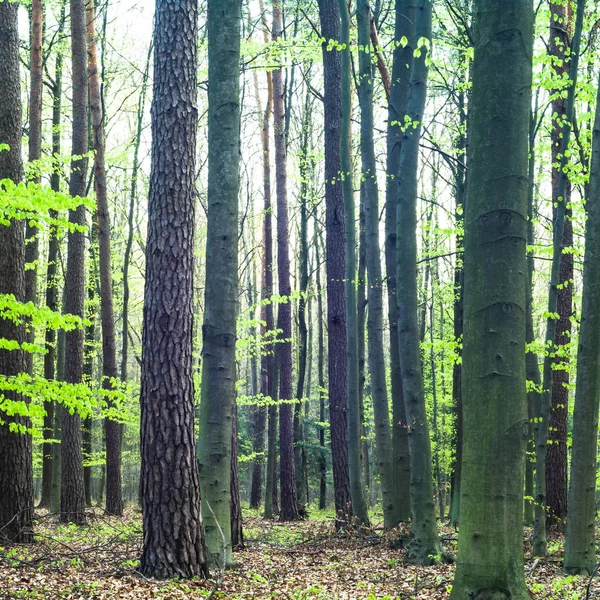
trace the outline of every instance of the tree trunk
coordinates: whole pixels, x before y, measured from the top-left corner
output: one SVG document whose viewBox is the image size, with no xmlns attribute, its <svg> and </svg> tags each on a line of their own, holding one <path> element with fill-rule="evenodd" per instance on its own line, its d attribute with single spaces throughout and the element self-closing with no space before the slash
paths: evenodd
<svg viewBox="0 0 600 600">
<path fill-rule="evenodd" d="M 45 442 L 42 448 L 43 457 L 42 468 L 42 488 L 41 507 L 51 507 L 54 486 L 58 492 L 58 482 L 55 458 L 60 459 L 60 447 L 56 444 L 50 444 L 46 440 L 53 439 L 57 440 L 54 421 L 62 411 L 56 410 L 54 402 L 47 402 L 46 407 L 46 415 L 44 419 L 44 438 Z M 55 312 L 58 308 L 58 290 L 57 267 L 59 244 L 56 226 L 51 226 L 49 230 L 48 253 L 46 272 L 46 306 Z M 61 117 L 62 83 L 62 75 L 63 53 L 59 50 L 56 56 L 54 82 L 52 93 L 53 106 L 52 115 L 52 155 L 61 155 L 61 135 L 60 131 Z M 56 341 L 56 329 L 47 326 L 45 334 L 44 377 L 48 380 L 55 379 Z M 51 187 L 53 191 L 60 191 L 60 174 L 56 168 L 51 175 Z M 59 22 L 59 35 L 63 34 L 65 18 L 65 2 L 62 0 Z M 54 219 L 58 216 L 53 210 L 49 216 Z"/>
<path fill-rule="evenodd" d="M 367 320 L 369 369 L 371 377 L 371 391 L 374 410 L 377 468 L 381 480 L 384 527 L 389 530 L 397 525 L 396 517 L 397 513 L 394 509 L 391 438 L 383 341 L 383 283 L 379 247 L 379 205 L 376 164 L 373 133 L 373 69 L 371 53 L 366 51 L 370 48 L 370 32 L 371 12 L 368 0 L 359 0 L 357 5 L 358 37 L 359 48 L 365 48 L 359 54 L 359 66 L 360 70 L 358 92 L 361 111 L 361 154 L 362 176 L 365 199 L 366 257 L 368 284 L 367 288 L 368 316 Z"/>
<path fill-rule="evenodd" d="M 340 178 L 341 166 L 340 156 L 342 93 L 342 59 L 337 49 L 328 50 L 326 41 L 322 46 L 323 52 L 324 73 L 325 171 L 327 299 L 328 347 L 328 375 L 330 426 L 335 505 L 338 528 L 350 520 L 352 513 L 348 459 L 348 432 L 346 307 L 344 289 L 345 266 L 344 227 L 344 196 Z M 322 34 L 325 39 L 340 42 L 341 30 L 339 4 L 334 1 L 318 0 Z"/>
<path fill-rule="evenodd" d="M 237 405 L 234 405 L 232 416 L 232 441 L 231 464 L 231 528 L 232 550 L 240 550 L 244 548 L 244 543 L 241 502 L 238 473 L 238 429 L 237 424 L 238 420 L 237 413 Z"/>
<path fill-rule="evenodd" d="M 555 197 L 562 199 L 555 208 L 553 238 L 553 254 L 549 287 L 545 343 L 546 353 L 544 360 L 541 401 L 536 415 L 539 419 L 536 443 L 536 466 L 535 511 L 533 539 L 533 555 L 538 556 L 545 556 L 547 552 L 546 525 L 546 505 L 547 501 L 546 486 L 546 460 L 549 430 L 549 419 L 551 408 L 551 396 L 555 372 L 553 368 L 557 328 L 558 324 L 554 317 L 557 309 L 560 275 L 560 267 L 563 255 L 562 250 L 565 217 L 567 206 L 567 188 L 568 180 L 566 170 L 571 129 L 571 124 L 574 114 L 575 94 L 585 0 L 578 0 L 576 22 L 569 68 L 569 78 L 571 83 L 568 88 L 566 110 L 561 133 L 560 163 L 559 176 Z"/>
<path fill-rule="evenodd" d="M 527 236 L 527 176 L 528 126 L 531 101 L 531 64 L 533 33 L 533 7 L 530 1 L 502 4 L 488 0 L 475 0 L 473 29 L 475 44 L 470 112 L 469 184 L 465 218 L 464 274 L 465 278 L 463 370 L 463 452 L 460 511 L 459 552 L 451 600 L 477 599 L 526 600 L 530 596 L 524 581 L 522 509 L 525 456 L 528 431 L 525 386 L 525 317 L 527 278 L 526 252 Z"/>
<path fill-rule="evenodd" d="M 340 153 L 342 189 L 344 202 L 345 237 L 345 288 L 347 324 L 346 330 L 347 344 L 347 394 L 348 416 L 348 456 L 350 483 L 353 513 L 358 525 L 369 525 L 368 511 L 363 487 L 360 456 L 361 452 L 361 430 L 359 390 L 357 325 L 356 252 L 355 210 L 351 148 L 351 120 L 352 104 L 351 81 L 351 63 L 349 33 L 350 28 L 348 7 L 345 0 L 339 0 L 339 5 L 341 20 L 341 33 L 342 55 Z"/>
<path fill-rule="evenodd" d="M 107 390 L 113 389 L 113 380 L 118 378 L 112 286 L 111 248 L 110 218 L 107 195 L 106 178 L 103 113 L 101 82 L 97 59 L 95 25 L 95 0 L 86 0 L 86 5 L 90 107 L 94 156 L 94 179 L 96 196 L 99 254 L 100 306 L 101 314 L 102 342 L 102 387 Z M 123 511 L 121 475 L 121 456 L 120 423 L 107 417 L 104 421 L 106 437 L 106 514 L 110 515 L 121 516 Z M 108 408 L 114 407 L 109 399 Z"/>
<path fill-rule="evenodd" d="M 573 436 L 570 486 L 569 491 L 569 514 L 566 532 L 564 568 L 567 573 L 588 576 L 592 574 L 597 562 L 595 547 L 597 442 L 598 434 L 598 410 L 600 394 L 600 315 L 598 308 L 600 301 L 600 82 L 599 78 L 595 118 L 592 136 L 592 151 L 585 237 L 586 242 L 584 264 L 582 308 L 578 347 L 576 392 L 573 419 Z"/>
<path fill-rule="evenodd" d="M 412 520 L 411 525 L 412 537 L 407 559 L 416 564 L 431 564 L 437 561 L 440 550 L 433 494 L 430 436 L 426 413 L 417 318 L 417 246 L 416 242 L 417 210 L 417 187 L 419 144 L 426 97 L 428 69 L 426 59 L 429 52 L 426 47 L 420 47 L 421 55 L 415 59 L 411 75 L 411 87 L 407 108 L 407 114 L 413 126 L 404 131 L 400 161 L 397 201 L 397 288 L 399 353 L 402 366 L 402 381 L 409 433 L 411 483 L 410 487 Z M 431 0 L 418 0 L 415 21 L 415 39 L 431 40 Z"/>
<path fill-rule="evenodd" d="M 32 439 L 29 432 L 12 431 L 8 428 L 13 424 L 18 427 L 30 427 L 29 418 L 10 416 L 0 410 L 0 417 L 4 423 L 0 427 L 0 526 L 0 539 L 18 543 L 33 543 L 33 507 Z M 0 143 L 9 145 L 9 149 L 0 152 L 0 180 L 7 178 L 18 184 L 24 178 L 21 150 L 22 120 L 19 65 L 18 7 L 16 3 L 0 2 L 0 66 Z M 17 301 L 23 302 L 25 298 L 25 252 L 24 241 L 25 223 L 21 220 L 14 220 L 9 226 L 0 225 L 0 294 L 14 294 Z M 7 377 L 15 376 L 26 370 L 27 364 L 22 350 L 0 350 L 0 374 Z M 0 319 L 0 338 L 14 340 L 21 344 L 25 339 L 25 328 L 9 319 Z M 9 401 L 22 401 L 21 397 L 9 391 L 2 392 Z"/>
<path fill-rule="evenodd" d="M 549 431 L 546 461 L 546 482 L 547 526 L 554 525 L 564 530 L 564 524 L 567 514 L 567 445 L 569 386 L 569 348 L 571 340 L 571 326 L 573 291 L 574 256 L 572 252 L 561 254 L 559 270 L 559 289 L 557 293 L 557 312 L 559 316 L 556 326 L 556 336 L 555 345 L 557 352 L 563 352 L 567 355 L 554 360 L 556 369 L 552 375 L 551 408 L 549 415 Z M 569 4 L 557 3 L 550 3 L 550 26 L 549 45 L 550 55 L 558 59 L 553 65 L 556 79 L 567 79 L 569 74 L 568 54 L 570 47 L 568 32 L 572 23 L 572 12 Z M 552 206 L 556 207 L 561 200 L 558 196 L 559 170 L 557 166 L 560 162 L 561 138 L 562 123 L 566 115 L 566 100 L 557 89 L 552 91 L 556 96 L 552 102 L 551 156 L 552 160 Z M 562 248 L 572 248 L 573 240 L 572 210 L 566 207 L 562 243 Z M 567 179 L 565 191 L 565 202 L 570 203 L 571 185 Z"/>
<path fill-rule="evenodd" d="M 396 199 L 403 134 L 402 129 L 407 109 L 414 45 L 415 0 L 396 0 L 395 11 L 395 24 L 392 81 L 388 111 L 387 144 L 385 225 L 385 255 L 388 301 L 388 317 L 390 333 L 390 359 L 392 406 L 392 455 L 394 523 L 407 522 L 410 518 L 410 463 L 407 420 L 404 399 L 399 353 L 398 330 L 398 311 L 396 289 L 397 242 L 396 237 Z M 404 36 L 408 41 L 404 47 L 401 41 Z"/>
<path fill-rule="evenodd" d="M 63 406 L 62 422 L 61 522 L 72 522 L 80 524 L 85 522 L 85 500 L 84 496 L 81 417 L 77 412 L 71 414 L 68 408 Z M 80 157 L 88 153 L 88 82 L 85 4 L 84 0 L 70 0 L 73 89 L 73 127 L 72 154 Z M 67 274 L 65 286 L 65 312 L 84 318 L 85 280 L 85 233 L 80 230 L 70 230 L 68 236 Z M 65 382 L 75 384 L 81 383 L 83 370 L 84 333 L 82 329 L 76 329 L 65 333 Z M 87 157 L 73 160 L 69 189 L 70 196 L 86 197 Z M 69 212 L 69 222 L 82 228 L 86 226 L 86 211 L 83 204 Z"/>
<path fill-rule="evenodd" d="M 288 402 L 293 399 L 292 380 L 292 347 L 291 343 L 292 333 L 288 214 L 286 154 L 282 70 L 278 68 L 273 71 L 274 128 L 275 134 L 275 154 L 277 201 L 277 226 L 279 295 L 286 299 L 278 307 L 278 328 L 281 332 L 281 339 L 278 344 L 279 376 L 279 398 L 281 402 L 279 412 L 280 456 L 280 485 L 281 493 L 280 520 L 287 521 L 299 519 L 296 490 L 293 439 L 293 424 L 292 405 Z M 273 5 L 273 41 L 277 42 L 283 34 L 282 9 L 282 0 L 274 0 Z"/>
<path fill-rule="evenodd" d="M 156 6 L 154 35 L 155 43 L 152 113 L 152 144 L 150 186 L 148 208 L 148 227 L 142 348 L 141 405 L 141 479 L 144 543 L 139 569 L 144 576 L 160 578 L 208 576 L 200 507 L 200 499 L 194 435 L 194 390 L 192 360 L 193 311 L 193 274 L 195 182 L 197 59 L 197 0 L 182 0 L 176 4 L 159 0 Z"/>
</svg>

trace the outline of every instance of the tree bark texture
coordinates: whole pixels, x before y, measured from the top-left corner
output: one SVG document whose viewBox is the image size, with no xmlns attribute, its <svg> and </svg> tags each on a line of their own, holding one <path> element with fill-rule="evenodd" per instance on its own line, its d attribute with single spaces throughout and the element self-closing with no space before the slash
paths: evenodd
<svg viewBox="0 0 600 600">
<path fill-rule="evenodd" d="M 194 432 L 194 388 L 192 371 L 194 210 L 195 200 L 195 159 L 197 116 L 196 98 L 198 13 L 196 0 L 183 0 L 177 3 L 157 0 L 154 27 L 155 50 L 153 86 L 151 169 L 148 211 L 148 227 L 142 347 L 141 414 L 141 485 L 144 541 L 139 570 L 145 576 L 158 578 L 189 577 L 208 575 L 201 514 Z"/>
<path fill-rule="evenodd" d="M 33 541 L 33 498 L 32 443 L 30 434 L 10 430 L 11 425 L 30 427 L 29 419 L 16 416 L 9 416 L 0 410 L 0 418 L 3 422 L 0 426 L 0 500 L 0 539 L 18 543 L 28 543 Z M 24 177 L 21 151 L 22 117 L 19 65 L 18 4 L 0 1 L 0 66 L 0 144 L 8 144 L 9 150 L 0 151 L 0 180 L 7 178 L 18 184 Z M 0 225 L 0 294 L 13 294 L 18 301 L 25 301 L 25 253 L 24 240 L 25 222 L 14 221 L 8 226 Z M 22 350 L 1 350 L 0 355 L 0 374 L 10 377 L 25 371 L 27 364 Z M 9 319 L 0 319 L 0 338 L 15 340 L 21 344 L 25 338 L 25 327 L 16 325 Z M 19 401 L 20 397 L 6 391 L 2 393 L 9 399 Z"/>
<path fill-rule="evenodd" d="M 325 165 L 326 241 L 328 360 L 328 380 L 331 444 L 335 505 L 338 526 L 349 520 L 352 514 L 348 458 L 347 356 L 346 323 L 347 318 L 344 288 L 345 266 L 344 229 L 344 201 L 341 178 L 340 145 L 342 94 L 342 63 L 340 54 L 337 49 L 327 50 L 327 41 L 332 40 L 339 44 L 341 31 L 339 4 L 330 0 L 318 0 L 322 34 L 326 41 L 323 46 L 324 79 Z"/>
<path fill-rule="evenodd" d="M 85 521 L 81 419 L 78 413 L 72 413 L 63 405 L 61 454 L 62 458 L 61 487 L 61 522 L 72 522 L 80 524 Z M 73 124 L 72 155 L 82 156 L 88 152 L 88 83 L 85 0 L 70 0 L 72 72 L 73 82 Z M 85 233 L 79 229 L 68 233 L 67 275 L 65 285 L 65 312 L 84 318 L 85 280 Z M 82 329 L 76 329 L 65 333 L 65 369 L 64 376 L 66 383 L 81 384 L 83 371 L 84 333 Z M 86 194 L 87 158 L 78 158 L 72 162 L 69 190 L 70 196 L 83 198 Z M 69 221 L 81 228 L 86 227 L 86 209 L 81 205 L 69 213 Z"/>
<path fill-rule="evenodd" d="M 525 328 L 527 277 L 526 253 L 527 235 L 527 180 L 528 128 L 531 98 L 531 68 L 533 37 L 533 8 L 530 0 L 501 4 L 488 0 L 474 0 L 474 25 L 475 51 L 472 72 L 473 87 L 470 114 L 469 181 L 465 218 L 464 285 L 463 412 L 463 454 L 461 484 L 459 550 L 456 573 L 451 595 L 452 600 L 493 598 L 499 600 L 524 600 L 529 598 L 523 571 L 523 487 L 528 425 L 525 386 Z"/>
</svg>

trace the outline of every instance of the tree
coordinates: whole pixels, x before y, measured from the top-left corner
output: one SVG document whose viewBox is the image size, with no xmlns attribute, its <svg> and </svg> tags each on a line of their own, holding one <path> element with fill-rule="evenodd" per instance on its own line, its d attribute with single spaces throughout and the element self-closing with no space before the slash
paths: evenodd
<svg viewBox="0 0 600 600">
<path fill-rule="evenodd" d="M 32 440 L 29 432 L 21 432 L 19 427 L 29 427 L 29 419 L 18 416 L 10 416 L 0 410 L 0 490 L 0 538 L 19 543 L 33 542 L 33 499 Z M 4 1 L 0 5 L 0 37 L 3 41 L 0 45 L 0 144 L 9 146 L 0 150 L 0 180 L 9 179 L 16 183 L 23 179 L 23 166 L 21 152 L 22 115 L 19 64 L 18 4 Z M 14 294 L 17 301 L 25 301 L 25 271 L 24 222 L 19 220 L 0 227 L 0 294 Z M 0 350 L 0 374 L 8 377 L 17 375 L 27 369 L 23 350 Z M 16 325 L 11 319 L 1 318 L 0 323 L 0 338 L 22 343 L 25 339 L 24 327 Z M 22 400 L 19 396 L 3 389 L 2 394 L 11 400 Z"/>
<path fill-rule="evenodd" d="M 373 68 L 370 47 L 370 33 L 371 11 L 368 0 L 359 0 L 357 7 L 358 43 L 361 50 L 359 54 L 359 78 L 358 93 L 361 111 L 361 159 L 365 214 L 365 230 L 366 264 L 368 281 L 367 290 L 368 314 L 367 324 L 368 334 L 368 354 L 373 406 L 375 417 L 375 431 L 377 450 L 377 467 L 381 479 L 384 526 L 389 530 L 397 525 L 392 486 L 391 437 L 383 344 L 383 283 L 379 247 L 379 213 L 378 192 L 373 132 Z"/>
<path fill-rule="evenodd" d="M 273 84 L 273 96 L 277 208 L 277 259 L 279 283 L 279 295 L 285 299 L 279 306 L 278 311 L 277 327 L 281 332 L 281 338 L 278 342 L 279 388 L 279 398 L 281 402 L 279 412 L 280 457 L 280 492 L 281 496 L 280 517 L 282 521 L 295 520 L 299 518 L 297 501 L 293 444 L 293 416 L 292 405 L 288 402 L 293 399 L 292 368 L 292 330 L 288 210 L 287 191 L 287 177 L 284 104 L 283 71 L 281 67 L 274 70 L 272 74 Z M 282 18 L 283 0 L 276 0 L 273 4 L 273 39 L 276 43 L 283 35 L 283 22 Z"/>
<path fill-rule="evenodd" d="M 344 289 L 345 265 L 344 232 L 344 201 L 341 177 L 340 144 L 341 136 L 342 78 L 341 54 L 336 49 L 341 37 L 341 28 L 339 4 L 334 1 L 318 0 L 322 34 L 325 39 L 323 46 L 324 80 L 325 166 L 326 241 L 328 360 L 328 379 L 331 443 L 335 504 L 338 525 L 352 516 L 348 458 L 347 376 L 346 307 Z M 333 49 L 327 49 L 330 43 Z"/>
<path fill-rule="evenodd" d="M 97 208 L 96 214 L 98 229 L 100 295 L 102 338 L 102 384 L 107 391 L 113 388 L 113 380 L 118 377 L 117 365 L 112 280 L 110 219 L 107 192 L 104 137 L 103 104 L 101 90 L 101 80 L 97 61 L 95 25 L 96 16 L 95 7 L 95 0 L 86 0 L 88 57 L 90 104 L 94 153 L 94 178 Z M 120 516 L 123 511 L 121 475 L 121 439 L 120 423 L 110 418 L 105 418 L 106 446 L 106 514 Z"/>
<path fill-rule="evenodd" d="M 391 394 L 392 404 L 392 457 L 394 522 L 407 522 L 410 518 L 410 496 L 407 492 L 410 488 L 410 463 L 407 424 L 400 363 L 398 336 L 398 311 L 396 291 L 396 251 L 397 247 L 396 232 L 396 199 L 403 134 L 402 128 L 405 118 L 410 87 L 410 76 L 413 59 L 414 37 L 415 0 L 396 0 L 395 9 L 395 23 L 392 80 L 388 107 L 386 173 L 385 227 L 385 256 L 390 347 Z M 404 37 L 407 41 L 406 45 L 401 43 Z"/>
<path fill-rule="evenodd" d="M 208 7 L 209 93 L 208 128 L 208 223 L 206 257 L 205 309 L 203 327 L 203 343 L 202 388 L 200 414 L 199 463 L 203 514 L 210 563 L 224 567 L 232 563 L 230 509 L 232 418 L 235 400 L 236 367 L 235 353 L 238 281 L 238 212 L 240 116 L 239 76 L 241 0 L 209 0 Z"/>
<path fill-rule="evenodd" d="M 599 81 L 592 144 L 592 154 L 590 168 L 589 199 L 587 206 L 586 238 L 583 281 L 583 290 L 577 364 L 577 381 L 573 421 L 573 437 L 571 471 L 568 502 L 569 508 L 566 532 L 564 566 L 566 572 L 572 574 L 591 575 L 597 563 L 595 547 L 597 439 L 598 435 L 598 409 L 600 394 L 600 315 L 598 308 L 600 300 L 600 78 Z"/>
<path fill-rule="evenodd" d="M 177 3 L 157 0 L 154 29 L 155 49 L 152 110 L 152 139 L 143 332 L 141 398 L 141 477 L 144 543 L 139 569 L 144 576 L 163 578 L 208 575 L 200 503 L 194 432 L 194 390 L 192 368 L 192 331 L 193 315 L 192 292 L 195 185 L 195 161 L 197 114 L 197 0 L 183 0 Z"/>
<path fill-rule="evenodd" d="M 475 44 L 472 78 L 473 85 L 470 115 L 469 185 L 465 212 L 463 388 L 463 456 L 461 482 L 459 552 L 451 599 L 484 598 L 523 600 L 529 597 L 523 574 L 522 498 L 528 426 L 525 389 L 525 316 L 527 277 L 526 253 L 527 235 L 527 179 L 528 129 L 531 95 L 533 24 L 533 2 L 526 1 L 503 4 L 487 0 L 475 0 L 473 29 Z"/>
<path fill-rule="evenodd" d="M 422 41 L 411 72 L 411 85 L 407 108 L 407 116 L 411 125 L 404 130 L 399 167 L 396 218 L 397 267 L 396 271 L 398 314 L 398 336 L 400 363 L 402 367 L 402 383 L 409 435 L 411 483 L 410 487 L 411 507 L 411 545 L 407 559 L 417 564 L 432 564 L 440 553 L 433 496 L 431 446 L 426 412 L 417 317 L 417 297 L 416 274 L 417 247 L 416 243 L 418 168 L 419 144 L 427 90 L 428 63 L 426 59 L 429 51 Z M 419 0 L 416 7 L 415 40 L 431 40 L 431 22 L 432 0 Z"/>
<path fill-rule="evenodd" d="M 72 197 L 85 197 L 86 193 L 88 138 L 88 81 L 85 0 L 70 0 L 71 24 L 71 42 L 73 89 L 73 120 L 72 153 L 75 158 L 72 162 L 69 192 Z M 85 520 L 81 418 L 78 412 L 71 413 L 67 407 L 62 406 L 61 477 L 61 521 L 82 524 Z M 85 241 L 86 209 L 81 203 L 77 208 L 69 211 L 69 222 L 79 228 L 69 230 L 68 239 L 67 272 L 65 287 L 65 311 L 70 314 L 84 318 L 85 280 Z M 75 384 L 81 383 L 83 374 L 84 332 L 79 328 L 65 333 L 65 382 Z"/>
</svg>

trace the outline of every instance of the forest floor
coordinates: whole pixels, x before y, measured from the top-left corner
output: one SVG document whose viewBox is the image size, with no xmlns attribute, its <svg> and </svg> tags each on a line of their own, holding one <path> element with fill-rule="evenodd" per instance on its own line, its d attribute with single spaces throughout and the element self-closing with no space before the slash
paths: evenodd
<svg viewBox="0 0 600 600">
<path fill-rule="evenodd" d="M 142 542 L 141 518 L 138 512 L 129 511 L 124 519 L 106 518 L 98 510 L 89 512 L 88 524 L 83 527 L 58 525 L 55 515 L 39 514 L 36 526 L 37 544 L 0 547 L 0 599 L 72 600 L 145 599 L 169 600 L 210 598 L 253 599 L 273 598 L 293 600 L 340 600 L 361 599 L 440 600 L 449 598 L 455 566 L 446 564 L 433 567 L 415 567 L 403 563 L 405 551 L 401 548 L 393 549 L 379 527 L 357 534 L 336 533 L 332 518 L 325 515 L 295 524 L 282 524 L 248 515 L 245 521 L 245 549 L 234 554 L 240 567 L 221 573 L 212 573 L 212 580 L 166 581 L 149 580 L 136 573 Z M 561 571 L 562 540 L 554 537 L 549 544 L 551 554 L 546 560 L 526 559 L 525 571 L 531 598 L 565 600 L 586 600 L 587 578 L 565 576 Z M 456 531 L 443 526 L 441 534 L 446 551 L 456 553 Z M 588 599 L 600 599 L 600 575 L 591 582 Z"/>
</svg>

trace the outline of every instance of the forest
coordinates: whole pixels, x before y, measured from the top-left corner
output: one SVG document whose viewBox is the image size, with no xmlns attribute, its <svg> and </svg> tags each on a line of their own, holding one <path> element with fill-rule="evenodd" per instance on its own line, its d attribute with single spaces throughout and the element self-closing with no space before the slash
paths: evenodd
<svg viewBox="0 0 600 600">
<path fill-rule="evenodd" d="M 589 0 L 0 0 L 0 599 L 101 599 L 286 598 L 290 600 L 587 600 L 600 597 L 598 448 L 600 364 L 600 4 Z"/>
</svg>

